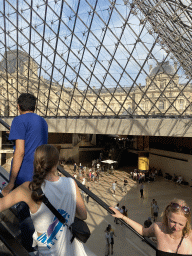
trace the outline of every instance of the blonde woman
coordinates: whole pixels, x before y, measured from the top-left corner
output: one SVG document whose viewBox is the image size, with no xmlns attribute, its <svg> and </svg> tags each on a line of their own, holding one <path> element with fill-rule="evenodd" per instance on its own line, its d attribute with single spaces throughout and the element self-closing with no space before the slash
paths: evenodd
<svg viewBox="0 0 192 256">
<path fill-rule="evenodd" d="M 162 222 L 157 222 L 152 224 L 149 228 L 145 228 L 140 224 L 136 222 L 125 216 L 113 207 L 109 207 L 116 213 L 111 216 L 117 218 L 121 218 L 132 227 L 140 234 L 147 237 L 156 237 L 157 241 L 157 249 L 156 256 L 176 256 L 176 254 L 181 255 L 192 255 L 192 232 L 190 224 L 191 222 L 191 211 L 189 207 L 185 201 L 178 199 L 173 199 L 167 206 L 164 211 L 163 216 Z"/>
</svg>

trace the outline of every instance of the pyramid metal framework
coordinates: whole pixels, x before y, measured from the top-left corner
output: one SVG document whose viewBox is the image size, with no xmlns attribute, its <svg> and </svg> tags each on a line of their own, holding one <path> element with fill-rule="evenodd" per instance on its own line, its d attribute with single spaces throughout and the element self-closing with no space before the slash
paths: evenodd
<svg viewBox="0 0 192 256">
<path fill-rule="evenodd" d="M 42 116 L 84 117 L 88 118 L 93 116 L 104 117 L 117 117 L 126 118 L 140 116 L 147 118 L 156 115 L 163 117 L 168 117 L 173 114 L 182 117 L 190 115 L 192 92 L 191 84 L 192 66 L 192 2 L 188 0 L 105 0 L 2 0 L 0 7 L 0 81 L 1 103 L 5 110 L 4 116 L 15 116 L 18 112 L 12 111 L 11 105 L 16 109 L 16 99 L 21 92 L 32 92 L 38 97 L 37 108 Z M 168 82 L 161 88 L 157 82 L 164 72 L 168 78 Z M 186 102 L 184 108 L 178 108 L 177 101 L 182 99 Z M 168 101 L 166 107 L 162 107 L 162 99 Z M 143 108 L 143 101 L 148 102 L 150 106 Z M 151 92 L 152 89 L 158 92 L 155 98 Z M 168 97 L 174 89 L 176 92 L 173 97 Z M 157 68 L 151 71 L 150 65 Z M 176 77 L 179 77 L 179 83 L 175 82 Z M 22 81 L 26 81 L 24 87 Z M 5 93 L 1 93 L 4 88 Z"/>
</svg>

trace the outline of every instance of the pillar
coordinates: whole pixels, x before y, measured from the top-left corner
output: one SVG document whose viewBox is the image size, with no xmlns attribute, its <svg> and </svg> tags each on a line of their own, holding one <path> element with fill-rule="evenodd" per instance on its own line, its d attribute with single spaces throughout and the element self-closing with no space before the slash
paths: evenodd
<svg viewBox="0 0 192 256">
<path fill-rule="evenodd" d="M 96 145 L 96 134 L 93 134 L 91 142 L 93 145 Z"/>
<path fill-rule="evenodd" d="M 78 134 L 72 134 L 72 145 L 75 146 L 79 143 L 80 139 L 79 141 L 79 137 Z"/>
</svg>

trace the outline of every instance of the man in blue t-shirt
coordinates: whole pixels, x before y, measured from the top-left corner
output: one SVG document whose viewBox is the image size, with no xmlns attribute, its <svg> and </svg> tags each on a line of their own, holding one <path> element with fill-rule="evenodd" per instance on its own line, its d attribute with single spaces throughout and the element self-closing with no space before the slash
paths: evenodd
<svg viewBox="0 0 192 256">
<path fill-rule="evenodd" d="M 15 142 L 13 160 L 11 166 L 10 176 L 8 185 L 1 191 L 5 197 L 13 188 L 18 186 L 22 184 L 27 181 L 31 181 L 33 177 L 33 166 L 34 154 L 37 147 L 43 144 L 47 144 L 48 140 L 48 126 L 46 122 L 43 118 L 38 115 L 34 113 L 36 105 L 36 98 L 34 95 L 27 93 L 22 93 L 19 97 L 17 102 L 20 115 L 13 119 L 11 127 L 9 136 L 9 140 L 13 140 Z M 20 224 L 22 243 L 25 248 L 29 251 L 33 250 L 32 249 L 32 236 L 34 229 L 30 216 L 28 207 L 25 203 L 21 203 L 18 207 L 18 216 Z"/>
<path fill-rule="evenodd" d="M 13 161 L 11 166 L 10 179 L 8 184 L 3 190 L 3 196 L 7 195 L 16 185 L 16 187 L 27 181 L 31 181 L 33 177 L 33 167 L 34 153 L 37 147 L 43 144 L 47 144 L 48 140 L 48 126 L 46 122 L 43 118 L 36 114 L 34 112 L 36 104 L 36 97 L 31 94 L 27 93 L 22 93 L 19 97 L 17 102 L 18 104 L 18 109 L 21 114 L 13 119 L 9 136 L 9 140 L 15 141 Z"/>
</svg>

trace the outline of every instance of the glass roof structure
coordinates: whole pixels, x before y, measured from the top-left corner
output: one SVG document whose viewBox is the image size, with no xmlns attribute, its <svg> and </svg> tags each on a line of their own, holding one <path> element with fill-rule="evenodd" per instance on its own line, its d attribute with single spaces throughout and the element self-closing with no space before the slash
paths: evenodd
<svg viewBox="0 0 192 256">
<path fill-rule="evenodd" d="M 178 116 L 185 117 L 192 115 L 192 85 L 191 81 L 192 69 L 192 2 L 188 0 L 105 0 L 2 0 L 0 7 L 0 108 L 2 116 L 17 116 L 16 100 L 21 92 L 32 92 L 37 98 L 37 113 L 43 116 L 62 117 L 116 117 L 124 118 L 141 117 L 150 118 L 155 116 L 166 117 Z"/>
</svg>

